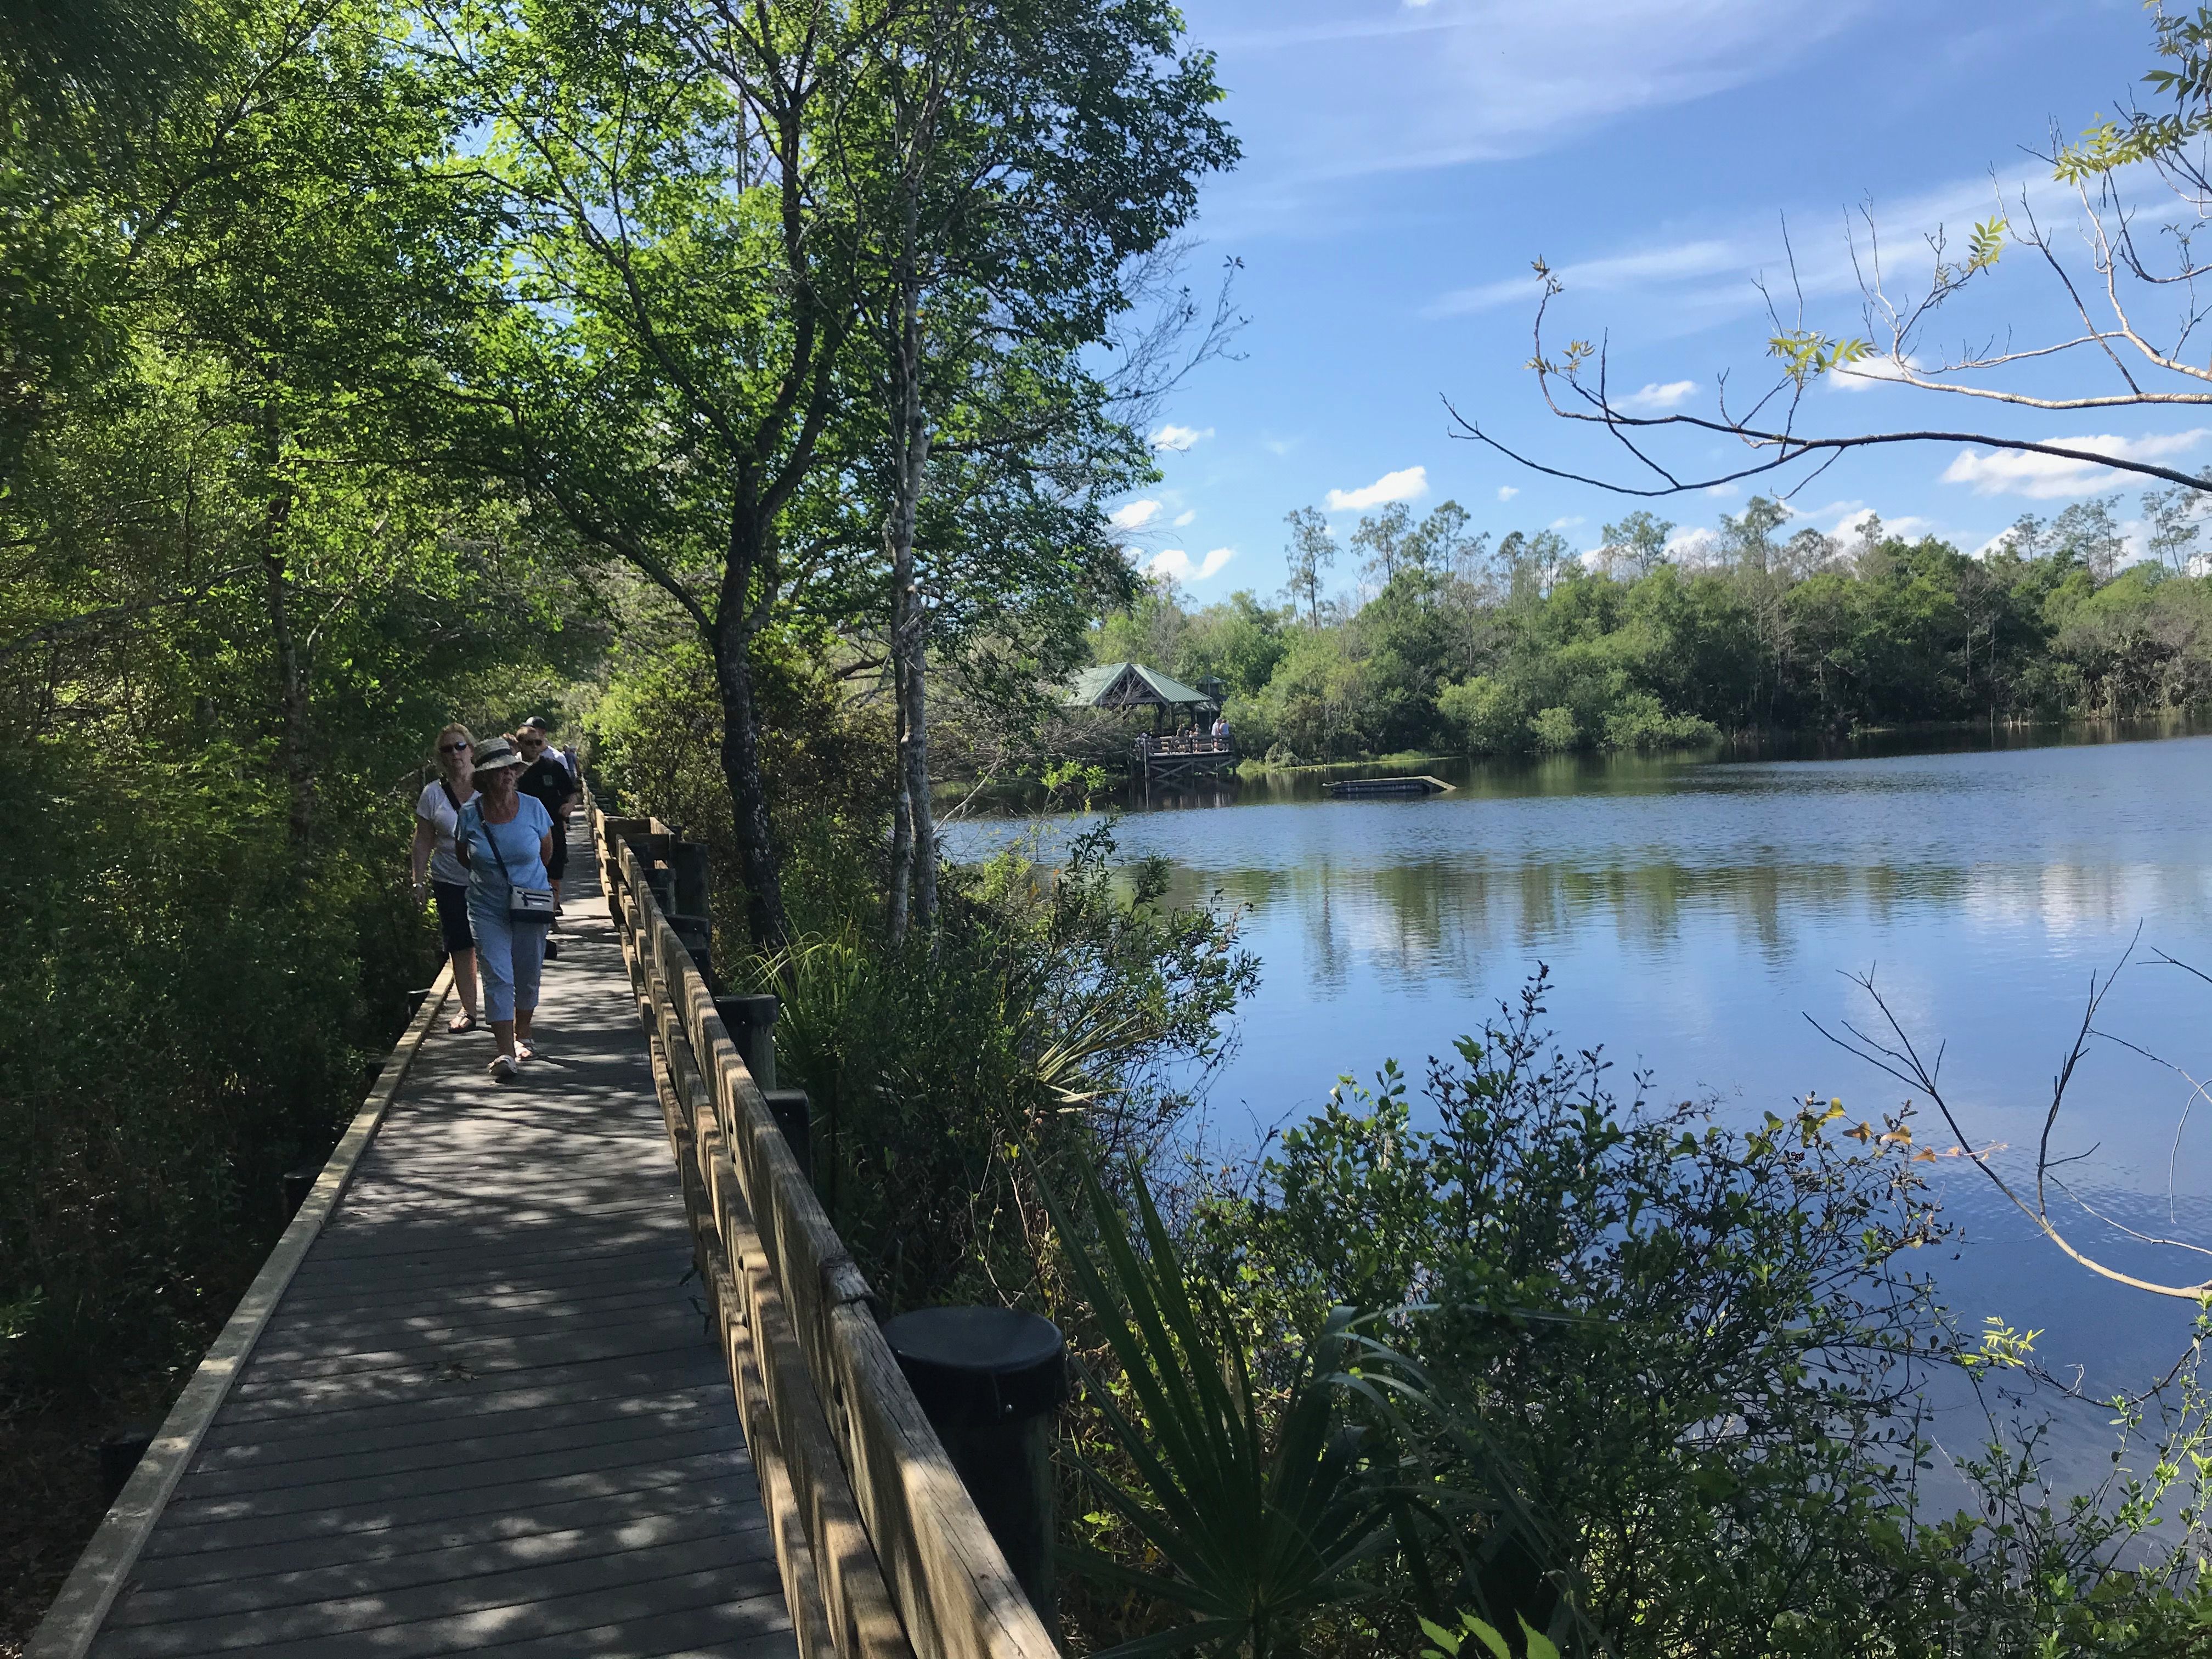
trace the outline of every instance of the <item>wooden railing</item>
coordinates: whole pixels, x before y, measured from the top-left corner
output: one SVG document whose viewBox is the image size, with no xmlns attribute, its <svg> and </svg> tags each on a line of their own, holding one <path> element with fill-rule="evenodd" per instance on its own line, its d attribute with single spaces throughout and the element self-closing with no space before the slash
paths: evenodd
<svg viewBox="0 0 2212 1659">
<path fill-rule="evenodd" d="M 654 897 L 649 875 L 671 853 L 669 828 L 658 821 L 607 817 L 588 797 L 586 806 L 608 903 L 620 930 L 694 1237 L 695 1251 L 770 1523 L 802 1659 L 1053 1659 L 1056 1648 L 972 1502 L 878 1328 L 877 1299 L 830 1224 L 686 945 Z"/>
<path fill-rule="evenodd" d="M 1136 743 L 1139 753 L 1160 756 L 1200 756 L 1232 755 L 1237 752 L 1232 737 L 1213 737 L 1209 734 L 1188 735 L 1139 734 Z"/>
</svg>

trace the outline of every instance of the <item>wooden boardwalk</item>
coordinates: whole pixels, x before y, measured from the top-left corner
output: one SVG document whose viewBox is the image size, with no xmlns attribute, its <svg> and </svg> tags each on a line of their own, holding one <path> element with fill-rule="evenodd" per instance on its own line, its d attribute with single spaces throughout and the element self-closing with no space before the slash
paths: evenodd
<svg viewBox="0 0 2212 1659">
<path fill-rule="evenodd" d="M 315 1240 L 167 1502 L 88 1650 L 98 1659 L 151 1659 L 229 1651 L 325 1659 L 489 1651 L 507 1659 L 550 1656 L 795 1656 L 798 1648 L 722 1358 L 706 1330 L 684 1202 L 632 989 L 586 840 L 570 863 L 562 959 L 546 967 L 538 1059 L 510 1086 L 490 1081 L 489 1034 L 449 1036 L 438 1019 L 331 1222 Z"/>
</svg>

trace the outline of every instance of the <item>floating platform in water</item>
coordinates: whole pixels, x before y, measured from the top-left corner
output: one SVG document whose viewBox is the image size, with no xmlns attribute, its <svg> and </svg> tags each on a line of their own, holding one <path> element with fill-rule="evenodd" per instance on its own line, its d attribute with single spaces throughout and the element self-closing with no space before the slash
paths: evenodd
<svg viewBox="0 0 2212 1659">
<path fill-rule="evenodd" d="M 1346 799 L 1425 796 L 1454 791 L 1455 787 L 1431 775 L 1421 775 L 1334 781 L 1324 784 L 1325 791 L 1332 796 Z"/>
</svg>

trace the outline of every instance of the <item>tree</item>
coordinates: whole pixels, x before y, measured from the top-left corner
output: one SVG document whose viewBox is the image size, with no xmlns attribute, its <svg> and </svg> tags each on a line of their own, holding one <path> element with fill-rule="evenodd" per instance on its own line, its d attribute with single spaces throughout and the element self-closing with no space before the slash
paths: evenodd
<svg viewBox="0 0 2212 1659">
<path fill-rule="evenodd" d="M 1334 540 L 1324 515 L 1317 507 L 1296 508 L 1285 516 L 1291 535 L 1286 550 L 1290 575 L 1288 591 L 1294 602 L 1302 598 L 1306 606 L 1310 627 L 1319 627 L 1319 600 L 1323 571 L 1334 564 L 1336 554 Z"/>
<path fill-rule="evenodd" d="M 1081 361 L 1139 300 L 1146 263 L 1189 218 L 1203 173 L 1233 162 L 1237 148 L 1211 107 L 1220 98 L 1207 53 L 1181 51 L 1179 19 L 1158 0 L 886 0 L 860 31 L 854 116 L 838 127 L 841 188 L 850 196 L 854 288 L 870 349 L 854 356 L 882 412 L 890 656 L 900 732 L 889 921 L 896 938 L 913 917 L 927 928 L 935 915 L 936 854 L 927 761 L 927 668 L 932 609 L 916 565 L 916 518 L 925 489 L 950 471 L 930 465 L 938 448 L 988 459 L 985 473 L 1054 465 L 1079 498 L 1093 492 L 1066 464 L 1087 450 L 1097 481 L 1127 482 L 1138 442 L 1112 405 L 1152 392 L 1140 355 L 1136 383 L 1109 386 Z"/>
<path fill-rule="evenodd" d="M 476 263 L 488 325 L 452 369 L 477 420 L 455 457 L 513 477 L 592 548 L 630 564 L 669 595 L 711 655 L 722 713 L 721 754 L 754 942 L 772 950 L 790 933 L 761 756 L 758 660 L 789 618 L 795 569 L 784 542 L 788 518 L 815 477 L 844 390 L 839 371 L 860 316 L 850 258 L 852 205 L 830 172 L 847 123 L 857 119 L 855 34 L 868 19 L 785 0 L 609 10 L 593 0 L 501 1 L 468 7 L 434 0 L 422 12 L 419 46 L 441 75 L 460 125 L 478 133 L 465 173 L 495 206 L 499 229 Z"/>
<path fill-rule="evenodd" d="M 1438 576 L 1453 574 L 1480 556 L 1487 543 L 1487 532 L 1469 533 L 1470 514 L 1455 501 L 1448 499 L 1437 506 L 1405 538 L 1400 551 L 1404 563 L 1424 574 Z"/>
<path fill-rule="evenodd" d="M 2042 222 L 2027 191 L 1972 226 L 1961 251 L 1941 225 L 1927 239 L 1932 258 L 1924 278 L 1900 285 L 1885 256 L 1880 228 L 1869 209 L 1850 238 L 1850 254 L 1861 282 L 1859 327 L 1833 333 L 1808 323 L 1802 291 L 1788 319 L 1769 295 L 1771 380 L 1732 401 L 1724 374 L 1714 412 L 1639 413 L 1611 394 L 1606 349 L 1577 337 L 1559 350 L 1546 343 L 1549 313 L 1565 285 L 1540 258 L 1533 265 L 1541 286 L 1531 367 L 1547 406 L 1563 420 L 1601 428 L 1624 448 L 1629 471 L 1615 475 L 1544 463 L 1499 442 L 1475 417 L 1452 412 L 1462 434 L 1537 471 L 1633 496 L 1658 498 L 1779 473 L 1806 483 L 1846 453 L 1897 444 L 1948 442 L 2118 471 L 2197 491 L 2203 479 L 2105 440 L 2032 437 L 1982 430 L 1933 428 L 1820 434 L 1801 428 L 1807 391 L 1828 376 L 1892 382 L 1940 396 L 2051 416 L 2107 410 L 2212 406 L 2212 366 L 2183 355 L 2204 314 L 2192 296 L 2212 267 L 2197 258 L 2193 237 L 2212 192 L 2212 168 L 2198 141 L 2212 131 L 2212 4 L 2189 14 L 2158 10 L 2153 23 L 2156 66 L 2142 78 L 2170 106 L 2097 118 L 2076 141 L 2053 140 L 2041 158 L 2080 206 L 2085 256 Z M 2070 325 L 2051 337 L 2020 341 L 2008 326 L 1970 331 L 1990 343 L 1947 353 L 1930 338 L 1962 296 L 1988 289 L 2008 250 L 2020 250 L 2051 275 Z M 2084 392 L 2021 384 L 2030 368 L 2084 361 L 2112 370 L 2110 389 Z M 1715 436 L 1733 440 L 1745 453 L 1715 471 L 1705 460 Z M 2169 295 L 2183 300 L 2163 331 L 2140 318 L 2164 313 Z M 1671 460 L 1657 440 L 1684 439 L 1686 459 Z M 2148 210 L 2139 201 L 2162 190 L 2163 204 Z"/>
<path fill-rule="evenodd" d="M 1380 514 L 1363 516 L 1349 538 L 1351 547 L 1368 554 L 1361 572 L 1377 589 L 1388 586 L 1396 575 L 1401 562 L 1401 550 L 1413 527 L 1410 509 L 1404 502 L 1392 502 Z"/>
<path fill-rule="evenodd" d="M 1620 568 L 1635 580 L 1648 574 L 1664 557 L 1668 538 L 1677 526 L 1673 521 L 1660 520 L 1646 509 L 1635 509 L 1616 523 L 1604 526 L 1601 532 L 1604 541 L 1599 552 L 1607 569 Z"/>
</svg>

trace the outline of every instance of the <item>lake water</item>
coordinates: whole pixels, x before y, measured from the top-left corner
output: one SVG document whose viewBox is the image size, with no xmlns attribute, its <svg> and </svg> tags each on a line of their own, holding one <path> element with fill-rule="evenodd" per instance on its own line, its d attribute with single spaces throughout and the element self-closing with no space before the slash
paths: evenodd
<svg viewBox="0 0 2212 1659">
<path fill-rule="evenodd" d="M 1312 777 L 1220 784 L 1132 803 L 1119 823 L 1122 849 L 1171 860 L 1182 899 L 1237 905 L 1265 977 L 1243 1015 L 1241 1048 L 1214 1080 L 1209 1139 L 1243 1146 L 1317 1109 L 1340 1073 L 1367 1079 L 1389 1057 L 1415 1078 L 1542 963 L 1553 973 L 1548 1021 L 1568 1048 L 1603 1045 L 1620 1084 L 1646 1068 L 1660 1097 L 1713 1097 L 1726 1118 L 1744 1123 L 1815 1093 L 1870 1118 L 1909 1092 L 1827 1042 L 1808 1022 L 1864 1021 L 1874 1011 L 1846 974 L 1871 970 L 1917 1041 L 1948 1043 L 1942 1079 L 1976 1145 L 2002 1141 L 1998 1168 L 2023 1174 L 2090 984 L 2140 939 L 2099 1025 L 2201 1078 L 2212 1076 L 2212 985 L 2151 958 L 2156 949 L 2212 971 L 2212 736 L 2096 741 L 2075 737 L 2039 745 L 1817 761 L 1703 762 L 1572 757 L 1524 766 L 1428 766 L 1457 789 L 1425 800 L 1331 801 Z M 2092 1396 L 2144 1383 L 2182 1350 L 2193 1310 L 2097 1279 L 2065 1261 L 1962 1159 L 1927 1166 L 1964 1240 L 1937 1265 L 1948 1301 L 1967 1325 L 1990 1314 L 2048 1332 L 2039 1348 L 2054 1370 L 2080 1366 Z M 2110 1040 L 2077 1073 L 2054 1143 L 2082 1200 L 2136 1231 L 2212 1244 L 2212 1104 L 2203 1101 L 2175 1144 L 2191 1083 Z M 2113 1266 L 2170 1284 L 2207 1277 L 2212 1260 L 2140 1244 L 2074 1209 L 2069 1235 Z M 2101 1410 L 2058 1404 L 2086 1472 L 2106 1442 Z M 969 855 L 1010 831 L 1004 821 L 957 826 L 953 852 Z M 1937 1117 L 1923 1113 L 1921 1138 L 1952 1144 Z"/>
</svg>

